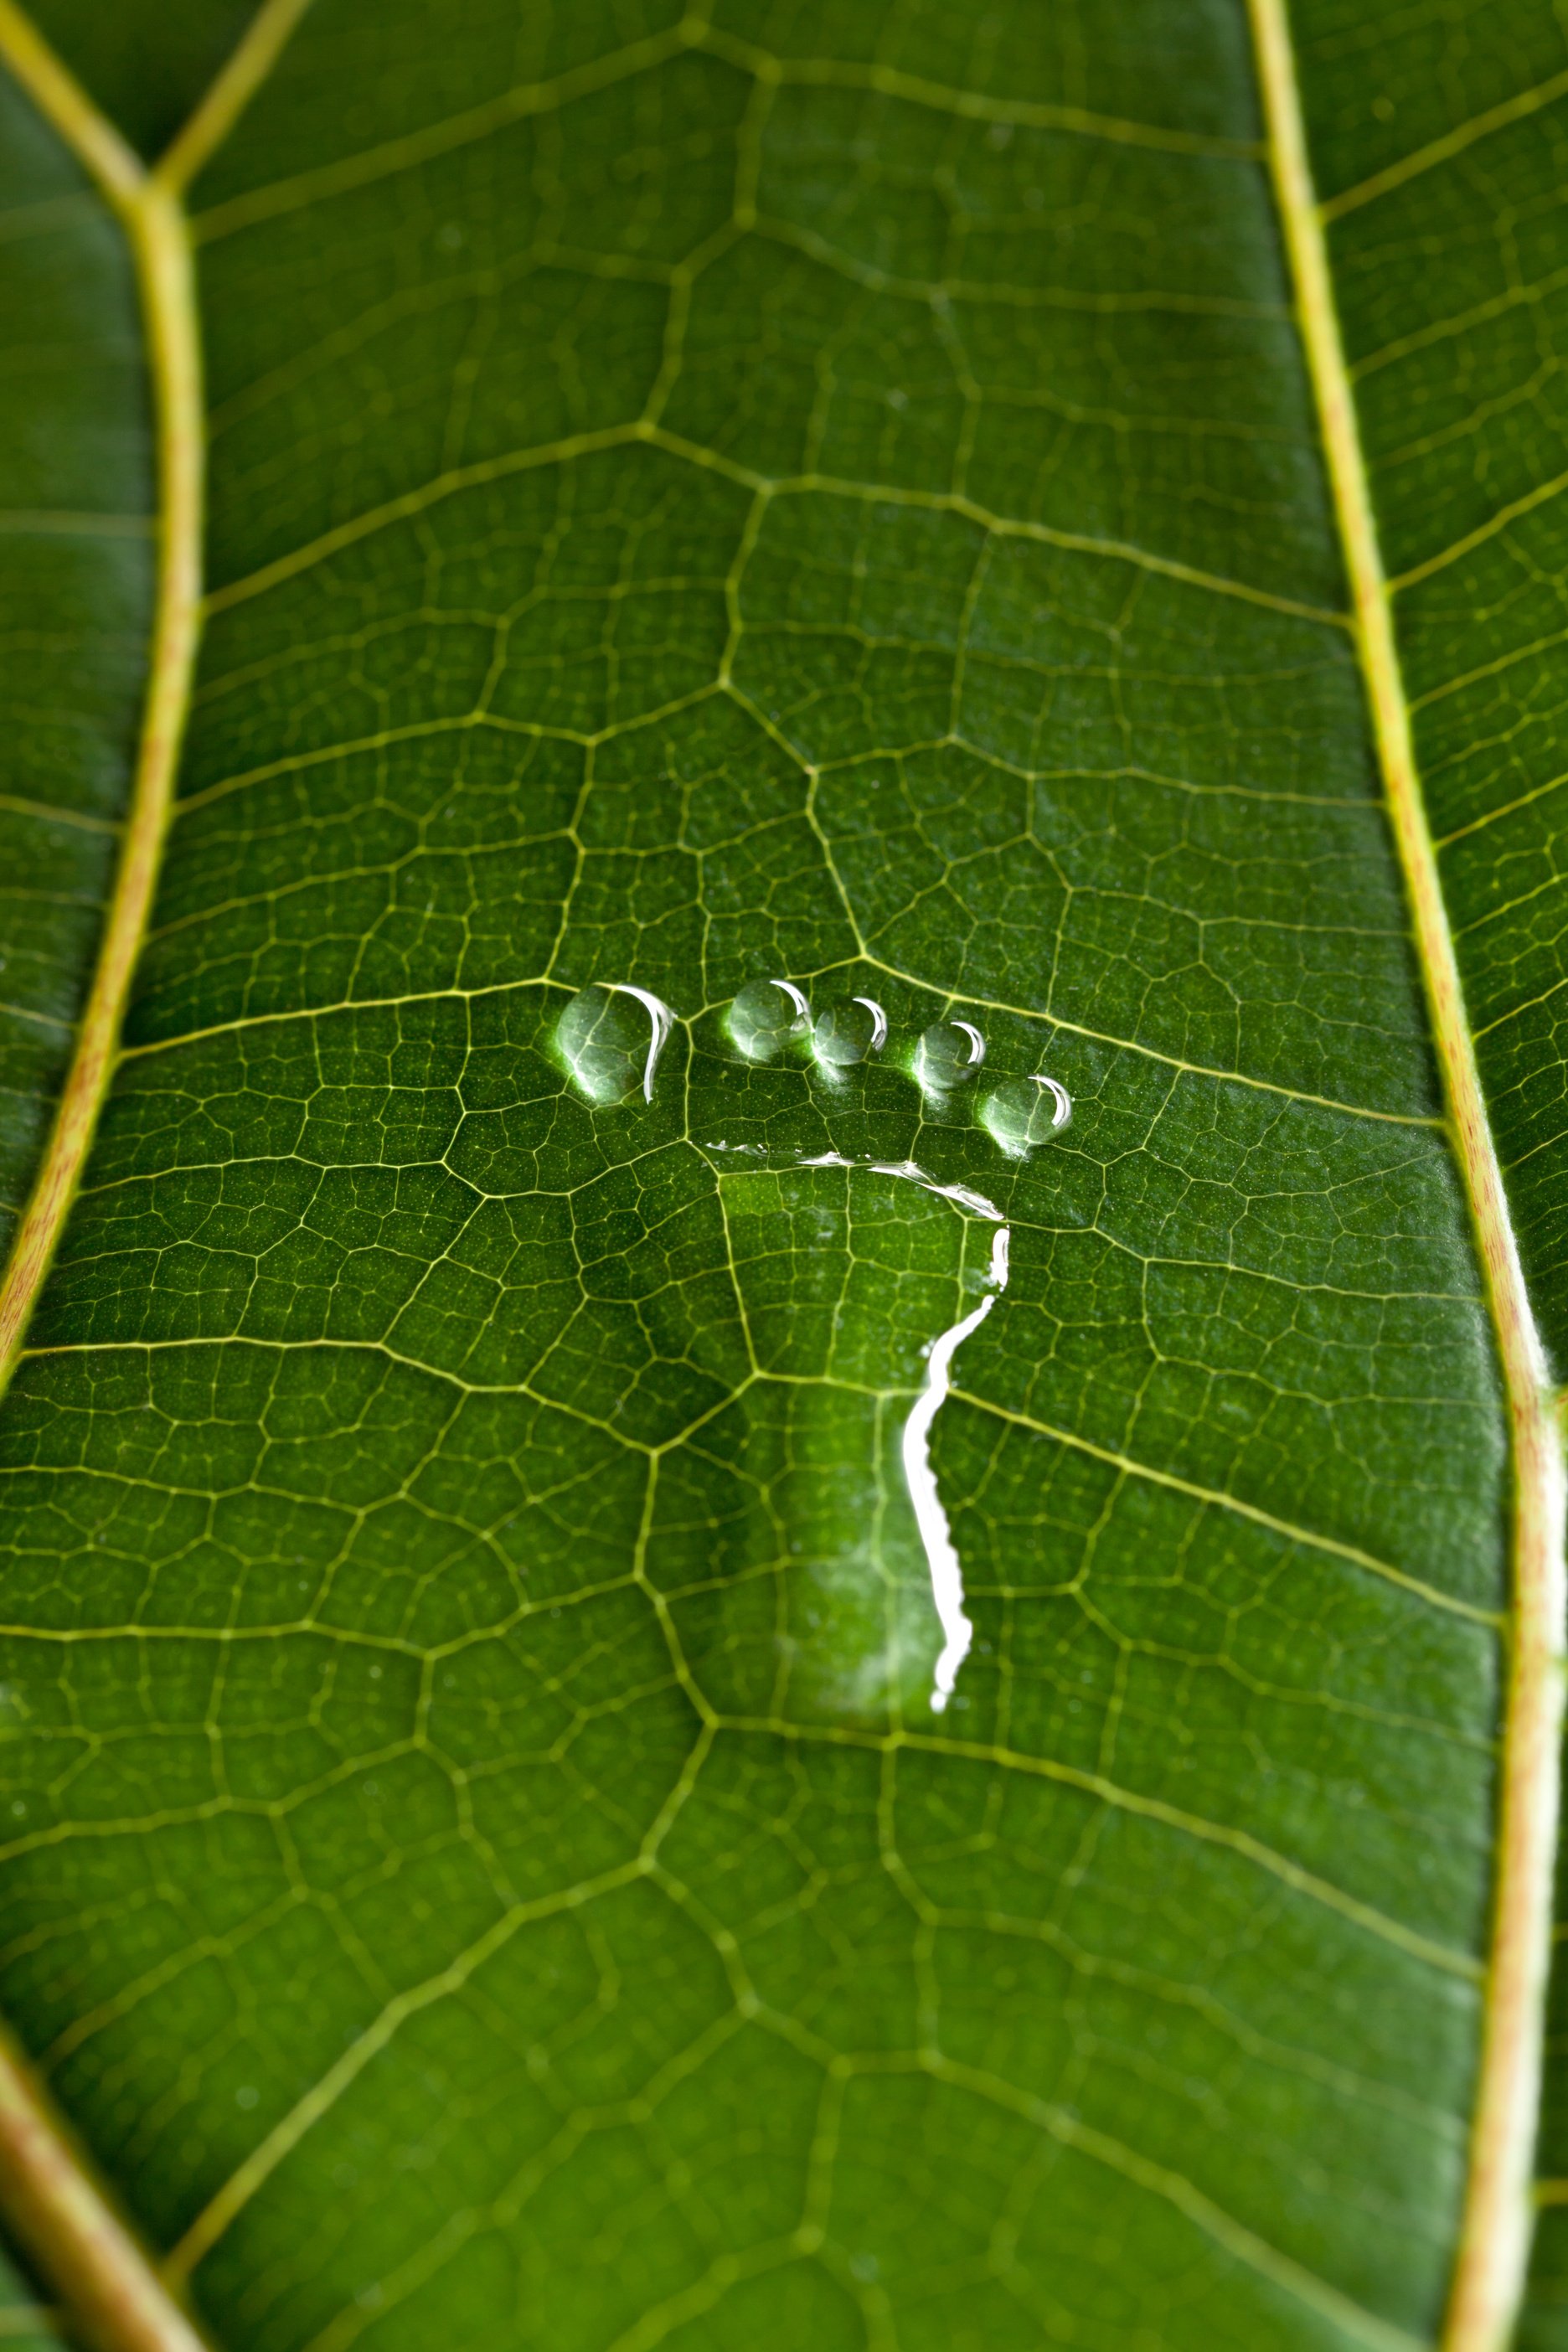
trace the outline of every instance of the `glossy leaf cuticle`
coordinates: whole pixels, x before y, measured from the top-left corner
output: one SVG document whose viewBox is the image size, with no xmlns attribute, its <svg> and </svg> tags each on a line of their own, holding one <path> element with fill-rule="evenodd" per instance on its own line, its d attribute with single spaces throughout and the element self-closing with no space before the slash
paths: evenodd
<svg viewBox="0 0 1568 2352">
<path fill-rule="evenodd" d="M 1523 6 L 1347 12 L 1333 0 L 963 13 L 936 0 L 514 7 L 272 0 L 158 171 L 164 221 L 197 241 L 214 583 L 174 814 L 101 1118 L 0 1413 L 5 1777 L 0 2007 L 222 2352 L 1008 2352 L 1069 2339 L 1086 2352 L 1477 2352 L 1519 2279 L 1520 2100 L 1505 2200 L 1481 2196 L 1508 1993 L 1492 1892 L 1520 1879 L 1516 1761 L 1541 1646 L 1549 1449 L 1519 1335 L 1563 1321 L 1554 597 L 1561 27 Z M 0 190 L 5 535 L 22 583 L 0 675 L 48 823 L 0 803 L 30 906 L 78 892 L 79 925 L 18 1012 L 77 1021 L 109 863 L 63 850 L 68 820 L 123 814 L 148 540 L 123 227 L 17 84 Z M 109 107 L 133 38 L 161 60 L 125 138 L 178 113 L 216 17 L 38 0 L 42 30 Z M 64 1066 L 56 1047 L 0 1070 L 0 1166 L 19 1207 Z M 1552 2352 L 1562 2307 L 1550 2190 L 1521 2352 Z"/>
</svg>

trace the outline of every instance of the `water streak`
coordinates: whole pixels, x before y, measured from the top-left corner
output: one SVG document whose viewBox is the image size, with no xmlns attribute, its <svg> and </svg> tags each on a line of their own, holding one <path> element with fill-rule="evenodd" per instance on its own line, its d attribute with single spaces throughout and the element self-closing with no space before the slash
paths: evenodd
<svg viewBox="0 0 1568 2352">
<path fill-rule="evenodd" d="M 966 1186 L 942 1184 L 911 1160 L 891 1163 L 853 1159 L 831 1151 L 816 1156 L 795 1160 L 788 1164 L 804 1168 L 836 1167 L 849 1170 L 858 1168 L 912 1182 L 993 1223 L 1001 1223 L 1004 1214 L 987 1197 Z M 707 1149 L 765 1152 L 765 1147 L 720 1145 Z"/>
<path fill-rule="evenodd" d="M 960 1668 L 972 1645 L 974 1628 L 965 1609 L 963 1569 L 930 1459 L 930 1433 L 936 1415 L 950 1391 L 952 1363 L 958 1348 L 986 1318 L 1007 1282 L 1010 1228 L 1003 1224 L 994 1237 L 990 1273 L 995 1290 L 933 1342 L 928 1359 L 927 1384 L 905 1423 L 901 1450 L 906 1482 L 926 1553 L 934 1603 L 945 1641 L 934 1668 L 931 1706 L 933 1713 L 945 1712 Z"/>
<path fill-rule="evenodd" d="M 907 1419 L 901 1437 L 901 1455 L 907 1488 L 928 1564 L 933 1602 L 944 1642 L 935 1665 L 930 1705 L 933 1713 L 945 1712 L 960 1669 L 973 1644 L 974 1627 L 965 1609 L 963 1568 L 930 1459 L 930 1438 L 932 1423 L 950 1391 L 952 1360 L 960 1346 L 985 1319 L 1009 1280 L 1010 1230 L 996 1204 L 966 1185 L 942 1184 L 911 1160 L 894 1164 L 851 1158 L 832 1151 L 788 1162 L 798 1168 L 858 1168 L 915 1183 L 929 1192 L 949 1200 L 965 1213 L 995 1224 L 988 1276 L 993 1292 L 931 1342 L 927 1356 L 927 1381 Z M 721 1143 L 706 1146 L 709 1150 L 765 1154 L 765 1148 Z"/>
</svg>

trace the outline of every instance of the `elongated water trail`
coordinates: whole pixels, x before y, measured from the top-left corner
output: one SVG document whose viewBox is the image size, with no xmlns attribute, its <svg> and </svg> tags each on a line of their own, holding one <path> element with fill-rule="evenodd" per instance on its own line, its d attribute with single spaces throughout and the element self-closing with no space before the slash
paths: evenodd
<svg viewBox="0 0 1568 2352">
<path fill-rule="evenodd" d="M 964 1608 L 963 1569 L 930 1460 L 929 1443 L 932 1423 L 950 1390 L 952 1362 L 959 1346 L 986 1318 L 1007 1282 L 1010 1228 L 1004 1223 L 994 1237 L 990 1273 L 995 1290 L 932 1343 L 928 1360 L 927 1385 L 908 1417 L 901 1440 L 904 1474 L 930 1569 L 933 1601 L 945 1640 L 934 1669 L 931 1706 L 933 1712 L 943 1713 L 954 1687 L 957 1674 L 973 1643 L 973 1625 Z"/>
<path fill-rule="evenodd" d="M 946 1710 L 960 1668 L 973 1643 L 974 1627 L 965 1609 L 963 1568 L 930 1458 L 930 1436 L 934 1419 L 950 1391 L 952 1361 L 960 1346 L 987 1317 L 1008 1281 L 1010 1230 L 998 1208 L 986 1196 L 965 1185 L 942 1184 L 911 1160 L 897 1163 L 854 1159 L 833 1151 L 788 1161 L 792 1167 L 859 1169 L 910 1182 L 995 1225 L 989 1270 L 993 1291 L 930 1344 L 926 1383 L 906 1420 L 901 1439 L 901 1457 L 907 1488 L 928 1565 L 932 1599 L 944 1641 L 933 1671 L 931 1708 L 939 1715 Z M 709 1150 L 765 1157 L 765 1147 L 721 1143 L 707 1145 Z"/>
</svg>

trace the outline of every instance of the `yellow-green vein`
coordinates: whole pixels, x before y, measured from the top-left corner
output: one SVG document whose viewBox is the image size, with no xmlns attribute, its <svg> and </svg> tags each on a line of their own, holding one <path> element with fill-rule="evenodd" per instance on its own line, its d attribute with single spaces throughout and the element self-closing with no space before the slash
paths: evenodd
<svg viewBox="0 0 1568 2352">
<path fill-rule="evenodd" d="M 1522 2290 L 1533 2209 L 1531 2175 L 1540 2091 L 1563 1719 L 1563 1480 L 1562 1446 L 1486 1108 L 1414 754 L 1409 711 L 1329 266 L 1323 215 L 1313 185 L 1285 0 L 1248 0 L 1274 182 L 1352 593 L 1358 648 L 1449 1113 L 1454 1148 L 1482 1261 L 1505 1389 L 1514 1472 L 1512 1587 L 1491 1946 L 1468 2185 L 1443 2344 L 1445 2352 L 1501 2352 Z"/>
<path fill-rule="evenodd" d="M 150 173 L 10 0 L 0 0 L 0 59 L 78 158 L 120 219 L 137 274 L 155 424 L 159 504 L 157 581 L 145 701 L 120 858 L 91 982 L 52 1129 L 0 1284 L 0 1392 L 9 1379 L 80 1179 L 112 1073 L 130 984 L 150 916 L 168 824 L 200 633 L 205 442 L 200 341 L 190 234 L 178 190 L 255 89 L 300 12 L 303 0 L 267 0 L 207 100 L 160 169 Z M 99 2352 L 202 2352 L 203 2339 L 120 2218 L 20 2053 L 0 2034 L 0 2209 L 60 2296 L 72 2331 Z"/>
<path fill-rule="evenodd" d="M 137 268 L 155 415 L 160 519 L 157 589 L 142 732 L 119 864 L 93 976 L 54 1124 L 0 1286 L 0 1391 L 9 1377 L 75 1193 L 107 1091 L 133 969 L 150 915 L 172 801 L 200 629 L 204 444 L 200 353 L 190 242 L 179 202 L 153 180 L 38 38 L 11 0 L 0 0 L 0 56 L 95 178 L 121 220 Z"/>
</svg>

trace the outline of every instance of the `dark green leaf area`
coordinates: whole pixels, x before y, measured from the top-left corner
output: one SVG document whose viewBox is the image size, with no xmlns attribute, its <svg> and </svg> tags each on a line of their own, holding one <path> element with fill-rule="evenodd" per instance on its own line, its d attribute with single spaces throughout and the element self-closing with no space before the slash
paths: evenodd
<svg viewBox="0 0 1568 2352">
<path fill-rule="evenodd" d="M 0 89 L 0 293 L 7 345 L 0 385 L 0 726 L 5 745 L 5 774 L 0 781 L 0 1246 L 7 1240 L 26 1193 L 67 1061 L 112 870 L 143 669 L 151 562 L 150 478 L 134 291 L 120 236 L 75 163 L 7 80 Z"/>
<path fill-rule="evenodd" d="M 28 12 L 34 23 L 130 143 L 150 161 L 156 158 L 174 137 L 211 84 L 256 13 L 257 0 L 160 0 L 157 7 L 100 6 L 96 0 L 36 0 Z"/>
<path fill-rule="evenodd" d="M 931 1118 L 892 1060 L 837 1076 L 677 1041 L 650 1107 L 583 1104 L 549 1058 L 559 990 L 268 1023 L 130 1064 L 9 1423 L 19 1607 L 57 1645 L 22 1649 L 12 1674 L 27 1696 L 12 2002 L 52 2040 L 82 2003 L 102 2011 L 57 2078 L 173 2237 L 224 2173 L 342 2061 L 353 2078 L 203 2270 L 217 2312 L 251 2310 L 248 2276 L 292 2283 L 260 2341 L 307 2338 L 344 2288 L 378 2285 L 415 2340 L 432 2305 L 543 2263 L 554 2312 L 594 2346 L 649 2300 L 705 2280 L 714 2247 L 817 2274 L 872 2260 L 899 2308 L 950 2312 L 944 2279 L 984 2258 L 981 2210 L 947 2184 L 952 2164 L 1022 2199 L 1019 2229 L 1039 2266 L 1035 2309 L 1104 2294 L 1114 2315 L 1173 2292 L 1160 2261 L 1208 2278 L 1190 2341 L 1236 2325 L 1312 2341 L 1250 2272 L 1213 2266 L 1147 2167 L 1190 2167 L 1200 2146 L 1205 2193 L 1374 2292 L 1442 2272 L 1436 2214 L 1455 2194 L 1482 1927 L 1492 1645 L 1485 1629 L 1395 1580 L 1497 1559 L 1482 1489 L 1489 1378 L 1457 1239 L 1413 1253 L 1448 1180 L 1426 1131 L 1345 1118 L 1057 1039 L 1047 1056 L 1075 1097 L 1074 1124 L 1021 1165 L 997 1152 L 967 1108 Z M 924 1345 L 977 1296 L 994 1228 L 904 1179 L 788 1163 L 837 1148 L 985 1186 L 1013 1223 L 1012 1280 L 960 1360 L 934 1443 L 977 1642 L 941 1725 L 926 1701 L 938 1642 L 898 1454 Z M 1152 2267 L 1122 2302 L 1070 2216 L 1110 2192 Z M 615 2286 L 566 2287 L 550 2252 L 566 2221 L 612 2236 Z M 988 1023 L 999 1076 L 1037 1058 L 1037 1024 Z M 457 2240 L 427 2201 L 462 2150 Z M 928 2186 L 900 2152 L 916 2130 L 943 2152 Z M 912 1040 L 920 994 L 887 991 L 893 1035 Z M 816 2198 L 831 2261 L 792 2235 Z M 108 1943 L 72 1924 L 79 1906 L 121 1922 Z M 121 2106 L 95 2086 L 129 2068 L 142 2086 Z M 1354 1213 L 1324 1209 L 1331 1154 Z M 1233 2084 L 1215 2137 L 1205 2082 Z M 1300 2181 L 1301 2135 L 1332 2163 Z"/>
<path fill-rule="evenodd" d="M 1540 2137 L 1535 2156 L 1541 2206 L 1537 2216 L 1528 2295 L 1519 2329 L 1521 2352 L 1558 2352 L 1568 2338 L 1568 2213 L 1564 2212 L 1563 2183 L 1568 2179 L 1568 1973 L 1563 1967 L 1563 1938 L 1560 1926 L 1555 1941 L 1548 2012 Z M 1556 1907 L 1559 1922 L 1568 1911 L 1560 1848 Z"/>
<path fill-rule="evenodd" d="M 16 2352 L 62 2352 L 66 2342 L 58 2314 L 52 2308 L 36 2278 L 9 2246 L 0 2246 L 0 2338 Z"/>
<path fill-rule="evenodd" d="M 1565 549 L 1561 483 L 1568 460 L 1568 416 L 1554 388 L 1568 339 L 1560 203 L 1568 94 L 1554 88 L 1568 64 L 1562 24 L 1528 6 L 1415 11 L 1385 23 L 1312 0 L 1302 23 L 1312 64 L 1306 84 L 1342 188 L 1443 139 L 1428 165 L 1355 206 L 1332 231 L 1341 312 L 1352 361 L 1414 713 L 1415 739 L 1481 1066 L 1518 1219 L 1521 1246 L 1550 1344 L 1560 1356 L 1568 1341 L 1568 1221 L 1563 1207 L 1565 1118 L 1563 940 L 1565 918 L 1561 585 Z"/>
<path fill-rule="evenodd" d="M 374 41 L 348 11 L 328 12 L 286 56 L 243 131 L 204 181 L 213 277 L 242 272 L 260 301 L 215 304 L 212 374 L 227 462 L 215 489 L 220 578 L 449 468 L 657 414 L 672 432 L 769 476 L 811 473 L 928 493 L 962 451 L 965 491 L 982 506 L 1048 522 L 1137 539 L 1310 601 L 1334 601 L 1338 572 L 1321 520 L 1310 423 L 1287 341 L 1284 289 L 1251 141 L 1252 99 L 1239 25 L 1215 12 L 1190 34 L 1162 26 L 1157 45 L 1206 49 L 1195 107 L 1168 91 L 1156 110 L 1198 114 L 1171 141 L 1094 142 L 1011 121 L 1007 49 L 1036 101 L 1064 98 L 1058 30 L 1020 30 L 983 61 L 939 10 L 868 10 L 855 37 L 824 28 L 826 75 L 798 21 L 775 60 L 748 8 L 708 29 L 664 6 L 576 17 L 549 10 L 503 42 L 519 79 L 498 92 L 484 11 L 433 59 L 426 8 L 379 10 Z M 909 97 L 875 89 L 873 54 L 920 84 L 944 50 L 999 120 L 962 122 L 940 86 Z M 300 347 L 329 349 L 377 402 L 378 431 L 366 436 L 318 368 L 294 364 Z M 401 137 L 426 152 L 414 212 L 386 190 Z M 331 460 L 282 478 L 273 462 L 278 424 Z M 1147 60 L 1131 23 L 1111 36 L 1108 87 Z M 479 331 L 486 351 L 457 410 L 445 394 Z M 818 400 L 818 353 L 832 355 L 832 383 Z M 674 301 L 679 350 L 660 333 Z M 1080 58 L 1066 70 L 1081 108 Z"/>
<path fill-rule="evenodd" d="M 1250 91 L 1232 89 L 1240 141 L 1193 129 L 1171 143 L 1092 141 L 1006 120 L 1016 91 L 982 94 L 981 120 L 963 122 L 941 93 L 879 93 L 867 58 L 774 60 L 742 32 L 647 10 L 638 39 L 605 48 L 605 18 L 538 19 L 561 64 L 461 121 L 442 89 L 492 57 L 479 30 L 383 109 L 376 142 L 346 168 L 329 159 L 358 133 L 405 39 L 429 48 L 425 10 L 383 10 L 356 108 L 330 97 L 353 32 L 324 15 L 296 46 L 205 182 L 208 282 L 246 281 L 253 299 L 214 303 L 213 382 L 225 467 L 215 487 L 218 577 L 227 578 L 450 467 L 515 463 L 520 448 L 655 420 L 724 464 L 929 497 L 940 485 L 1006 520 L 1119 535 L 1311 604 L 1339 593 L 1262 178 L 1249 150 Z M 425 151 L 413 209 L 395 185 L 399 134 Z M 283 475 L 274 462 L 278 427 L 319 449 L 318 462 Z M 343 377 L 376 399 L 376 433 L 337 396 Z M 600 47 L 591 90 L 567 58 Z M 1028 77 L 1044 103 L 1052 65 L 1039 57 Z M 456 409 L 445 393 L 459 371 L 470 377 Z"/>
<path fill-rule="evenodd" d="M 1434 142 L 1449 141 L 1497 108 L 1508 108 L 1562 72 L 1565 62 L 1562 22 L 1527 5 L 1493 6 L 1478 0 L 1445 10 L 1426 4 L 1394 13 L 1358 8 L 1354 0 L 1308 0 L 1292 16 L 1301 59 L 1302 93 L 1310 114 L 1315 181 L 1321 195 L 1333 203 L 1376 173 L 1405 164 Z M 1445 267 L 1457 257 L 1446 245 Z"/>
<path fill-rule="evenodd" d="M 13 1576 L 3 2000 L 161 2246 L 195 2226 L 195 2293 L 231 2352 L 983 2352 L 1069 2339 L 1089 2352 L 1318 2352 L 1436 2330 L 1467 2156 L 1488 1903 L 1505 1494 L 1496 1379 L 1367 740 L 1236 9 L 1017 10 L 989 29 L 943 6 L 467 10 L 319 0 L 198 191 L 216 586 L 161 897 L 111 1098 L 0 1433 Z M 944 1712 L 930 1704 L 942 1630 L 905 1447 L 941 1338 L 984 1302 L 928 1436 L 974 1636 Z M 561 1046 L 562 1013 L 587 989 L 639 989 L 674 1012 L 650 1099 L 587 1100 Z M 805 1029 L 750 1061 L 730 1034 L 736 995 L 774 979 L 880 1008 L 860 1061 L 828 1068 Z M 922 1095 L 915 1043 L 952 1017 L 987 1041 L 971 1087 Z M 1073 1100 L 1060 1131 L 985 1119 L 992 1093 L 1049 1076 Z"/>
<path fill-rule="evenodd" d="M 590 977 L 679 974 L 672 1002 L 688 1013 L 759 975 L 764 940 L 785 971 L 860 941 L 884 969 L 1359 1106 L 1419 1115 L 1435 1102 L 1381 819 L 1368 801 L 1353 670 L 1336 634 L 1239 608 L 1247 686 L 1216 690 L 1195 592 L 1031 547 L 993 556 L 976 525 L 883 515 L 868 549 L 840 530 L 843 501 L 780 500 L 746 555 L 747 501 L 660 455 L 607 458 L 445 501 L 429 528 L 505 549 L 441 566 L 460 621 L 405 610 L 374 630 L 368 655 L 339 632 L 333 613 L 388 562 L 415 596 L 428 531 L 395 528 L 250 607 L 213 629 L 186 869 L 170 877 L 132 1032 L 139 1040 L 180 1034 L 195 985 L 207 1018 L 489 981 L 548 963 L 556 899 L 573 876 L 574 925 L 605 931 Z M 565 491 L 611 514 L 583 536 L 589 579 L 510 613 L 517 564 L 548 557 Z M 673 841 L 649 825 L 649 793 L 674 773 L 687 786 L 687 820 Z M 351 658 L 345 738 L 325 738 L 327 680 Z M 727 573 L 744 560 L 735 646 L 725 619 Z M 589 763 L 597 787 L 574 829 L 574 793 Z M 760 939 L 752 877 L 772 872 Z M 754 927 L 742 937 L 731 910 L 741 890 Z M 736 793 L 759 821 L 735 825 Z"/>
<path fill-rule="evenodd" d="M 1568 48 L 1559 17 L 1526 5 L 1372 12 L 1311 0 L 1294 12 L 1307 45 L 1306 89 L 1324 192 L 1363 195 L 1331 229 L 1340 313 L 1352 362 L 1414 715 L 1415 735 L 1480 1065 L 1537 1315 L 1561 1370 L 1568 1333 L 1563 942 L 1565 920 L 1562 586 L 1568 425 L 1557 384 L 1568 336 L 1561 205 Z M 1531 2290 L 1518 2340 L 1526 2352 L 1559 2352 L 1568 2341 L 1568 2088 L 1563 2077 L 1567 1989 L 1559 1941 L 1538 2163 L 1543 2185 Z M 1382 189 L 1370 180 L 1409 158 L 1417 167 Z"/>
<path fill-rule="evenodd" d="M 889 62 L 940 99 L 968 92 L 1002 109 L 1030 101 L 1154 125 L 1180 151 L 1194 141 L 1245 153 L 1257 141 L 1255 87 L 1244 23 L 1228 5 L 1169 11 L 1149 5 L 1086 32 L 1086 18 L 1070 7 L 1040 18 L 999 17 L 982 42 L 942 5 L 864 0 L 849 13 L 810 0 L 728 0 L 704 16 L 657 0 L 617 11 L 541 6 L 521 19 L 508 0 L 472 0 L 461 39 L 432 40 L 430 9 L 419 0 L 390 0 L 369 24 L 353 7 L 317 8 L 305 43 L 292 43 L 253 104 L 250 131 L 219 150 L 203 184 L 214 198 L 277 207 L 277 185 L 297 173 L 360 163 L 366 150 L 424 132 L 435 146 L 449 143 L 447 126 L 479 108 L 539 124 L 557 157 L 567 145 L 555 122 L 584 82 L 615 84 L 706 41 L 715 55 L 778 66 L 819 87 L 825 59 L 829 79 L 857 91 Z M 619 166 L 634 190 L 648 171 L 642 142 Z M 601 184 L 612 180 L 615 158 L 600 157 Z"/>
<path fill-rule="evenodd" d="M 574 747 L 513 739 L 479 725 L 452 742 L 404 748 L 395 780 L 374 756 L 285 768 L 239 794 L 219 790 L 183 821 L 191 854 L 168 878 L 141 971 L 129 1034 L 133 1043 L 311 1004 L 414 998 L 437 990 L 482 991 L 546 968 L 579 854 L 570 835 L 582 788 L 582 753 Z M 613 865 L 602 875 L 611 893 L 618 877 Z"/>
</svg>

